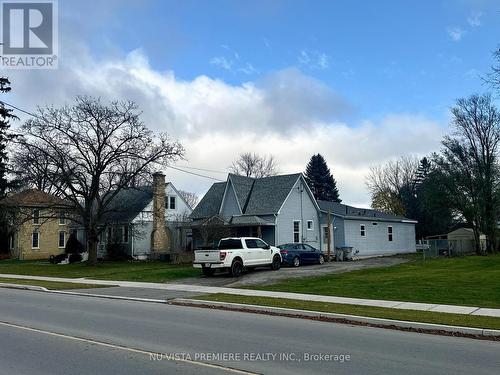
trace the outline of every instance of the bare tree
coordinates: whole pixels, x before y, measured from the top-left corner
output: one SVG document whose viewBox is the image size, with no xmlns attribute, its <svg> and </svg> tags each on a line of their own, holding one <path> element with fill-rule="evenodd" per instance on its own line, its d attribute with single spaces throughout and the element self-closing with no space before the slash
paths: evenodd
<svg viewBox="0 0 500 375">
<path fill-rule="evenodd" d="M 490 253 L 497 251 L 497 215 L 500 208 L 500 203 L 498 195 L 500 176 L 498 157 L 500 138 L 500 114 L 493 103 L 490 95 L 473 95 L 468 98 L 462 98 L 457 100 L 456 106 L 452 108 L 452 124 L 456 130 L 452 137 L 445 137 L 443 144 L 448 152 L 455 155 L 458 159 L 464 154 L 467 160 L 466 168 L 462 168 L 464 174 L 472 175 L 468 182 L 475 189 L 470 192 L 475 202 L 474 216 L 478 222 L 480 228 L 487 236 L 487 249 Z"/>
<path fill-rule="evenodd" d="M 214 216 L 207 219 L 200 225 L 196 227 L 202 239 L 204 246 L 216 246 L 216 244 L 220 239 L 231 235 L 231 229 L 225 224 L 224 219 L 218 216 Z"/>
<path fill-rule="evenodd" d="M 179 190 L 179 193 L 181 196 L 189 206 L 192 209 L 194 209 L 198 203 L 199 199 L 198 195 L 195 193 L 182 190 Z"/>
<path fill-rule="evenodd" d="M 34 146 L 26 143 L 19 147 L 15 148 L 12 155 L 12 166 L 13 172 L 17 179 L 19 189 L 34 188 L 45 192 L 51 194 L 55 193 L 58 185 L 54 185 L 52 181 L 59 174 L 58 170 L 53 171 L 54 166 L 49 159 L 45 158 L 45 153 L 39 150 L 45 146 L 39 142 Z"/>
<path fill-rule="evenodd" d="M 265 156 L 259 155 L 255 153 L 246 152 L 241 154 L 237 160 L 229 167 L 231 173 L 248 177 L 260 178 L 272 176 L 279 174 L 278 164 L 273 155 Z"/>
<path fill-rule="evenodd" d="M 417 179 L 417 174 L 419 163 L 418 157 L 405 156 L 394 161 L 390 161 L 383 165 L 372 167 L 369 174 L 366 179 L 366 184 L 372 196 L 372 207 L 382 211 L 398 215 L 406 215 L 405 204 L 405 200 L 410 198 L 414 192 Z"/>
<path fill-rule="evenodd" d="M 136 181 L 149 175 L 155 167 L 163 166 L 183 156 L 183 148 L 179 143 L 171 141 L 166 134 L 155 134 L 140 121 L 140 113 L 135 103 L 127 101 L 103 104 L 100 99 L 88 97 L 77 97 L 73 106 L 39 108 L 37 117 L 26 122 L 22 127 L 24 137 L 19 140 L 20 149 L 32 152 L 36 150 L 49 163 L 46 178 L 55 188 L 56 193 L 72 205 L 81 224 L 86 231 L 89 253 L 89 262 L 94 265 L 97 261 L 97 243 L 100 232 L 104 229 L 103 220 L 109 212 L 113 198 L 124 188 Z"/>
</svg>

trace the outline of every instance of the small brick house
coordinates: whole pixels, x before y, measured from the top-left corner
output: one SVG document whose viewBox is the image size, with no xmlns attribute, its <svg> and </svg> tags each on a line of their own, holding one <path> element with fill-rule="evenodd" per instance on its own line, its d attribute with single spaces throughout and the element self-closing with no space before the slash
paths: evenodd
<svg viewBox="0 0 500 375">
<path fill-rule="evenodd" d="M 8 213 L 10 224 L 10 232 L 8 244 L 8 249 L 0 249 L 2 253 L 9 253 L 11 257 L 22 260 L 47 259 L 52 255 L 57 255 L 64 252 L 66 243 L 70 233 L 68 215 L 69 206 L 65 201 L 55 196 L 36 189 L 28 189 L 9 196 L 0 201 L 0 205 Z"/>
</svg>

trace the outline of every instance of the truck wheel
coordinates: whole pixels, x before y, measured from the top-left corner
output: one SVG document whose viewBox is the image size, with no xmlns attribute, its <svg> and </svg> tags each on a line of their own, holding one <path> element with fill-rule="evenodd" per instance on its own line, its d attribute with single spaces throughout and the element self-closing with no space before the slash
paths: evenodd
<svg viewBox="0 0 500 375">
<path fill-rule="evenodd" d="M 213 276 L 215 272 L 215 270 L 211 268 L 202 268 L 203 274 L 206 276 Z"/>
<path fill-rule="evenodd" d="M 230 275 L 233 277 L 239 277 L 241 274 L 243 269 L 243 265 L 241 261 L 237 259 L 235 259 L 232 263 L 231 267 L 229 271 Z"/>
<path fill-rule="evenodd" d="M 281 266 L 281 261 L 280 256 L 276 255 L 273 258 L 271 266 L 271 269 L 277 271 L 275 270 L 279 270 Z"/>
<path fill-rule="evenodd" d="M 300 258 L 297 256 L 296 255 L 293 259 L 292 263 L 294 267 L 299 267 L 300 265 Z"/>
</svg>

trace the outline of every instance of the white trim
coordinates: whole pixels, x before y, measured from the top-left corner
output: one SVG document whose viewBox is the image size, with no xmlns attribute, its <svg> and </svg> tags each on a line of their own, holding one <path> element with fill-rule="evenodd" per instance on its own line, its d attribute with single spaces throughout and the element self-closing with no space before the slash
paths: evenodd
<svg viewBox="0 0 500 375">
<path fill-rule="evenodd" d="M 311 231 L 315 230 L 314 229 L 314 220 L 309 219 L 309 220 L 306 221 L 306 230 Z M 309 223 L 311 223 L 311 227 L 309 229 Z"/>
<path fill-rule="evenodd" d="M 292 243 L 302 243 L 302 220 L 298 219 L 293 219 L 292 222 Z M 299 224 L 299 233 L 298 231 L 299 237 L 299 241 L 297 242 L 295 242 L 295 233 L 297 233 L 295 230 L 295 222 L 298 222 Z"/>
<path fill-rule="evenodd" d="M 64 231 L 59 231 L 58 234 L 58 248 L 61 248 L 59 249 L 65 248 L 66 242 L 67 241 L 66 236 L 66 232 Z M 60 236 L 62 232 L 64 236 L 63 239 L 64 244 L 62 247 L 60 244 L 60 238 L 61 240 Z"/>
<path fill-rule="evenodd" d="M 40 233 L 38 231 L 34 231 L 32 232 L 31 241 L 31 248 L 34 249 L 40 249 Z M 37 245 L 35 248 L 33 245 L 33 241 L 35 232 L 37 235 Z"/>
<path fill-rule="evenodd" d="M 231 187 L 237 203 L 240 213 L 240 215 L 243 215 L 242 209 L 239 203 L 238 197 L 234 188 L 234 183 L 232 182 L 230 174 L 229 173 L 227 180 L 226 179 L 226 184 L 224 192 L 220 205 L 218 213 L 220 214 L 222 213 L 222 209 L 225 201 L 226 195 L 227 189 L 228 191 L 229 182 L 231 183 Z"/>
</svg>

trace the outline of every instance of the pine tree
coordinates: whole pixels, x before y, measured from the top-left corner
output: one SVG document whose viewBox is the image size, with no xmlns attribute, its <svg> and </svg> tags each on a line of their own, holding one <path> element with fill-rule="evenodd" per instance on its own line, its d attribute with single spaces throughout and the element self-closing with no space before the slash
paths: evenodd
<svg viewBox="0 0 500 375">
<path fill-rule="evenodd" d="M 9 185 L 7 178 L 7 165 L 8 161 L 7 148 L 7 143 L 14 137 L 8 132 L 10 125 L 10 120 L 18 118 L 12 114 L 12 110 L 6 108 L 4 103 L 0 100 L 0 199 L 6 195 Z M 0 93 L 6 93 L 11 90 L 10 81 L 4 77 L 0 77 Z"/>
<path fill-rule="evenodd" d="M 336 181 L 333 177 L 324 158 L 320 153 L 312 156 L 306 168 L 305 177 L 306 181 L 314 196 L 318 200 L 341 202 L 338 189 L 336 185 Z"/>
<path fill-rule="evenodd" d="M 4 198 L 9 187 L 9 183 L 7 179 L 7 174 L 8 170 L 7 165 L 8 160 L 7 149 L 7 143 L 14 137 L 8 132 L 10 125 L 10 120 L 18 118 L 12 114 L 12 110 L 5 108 L 5 104 L 0 100 L 0 199 Z M 0 206 L 0 251 L 8 248 L 9 229 L 6 214 Z M 10 81 L 6 78 L 0 76 L 0 93 L 6 93 L 10 91 Z"/>
</svg>

